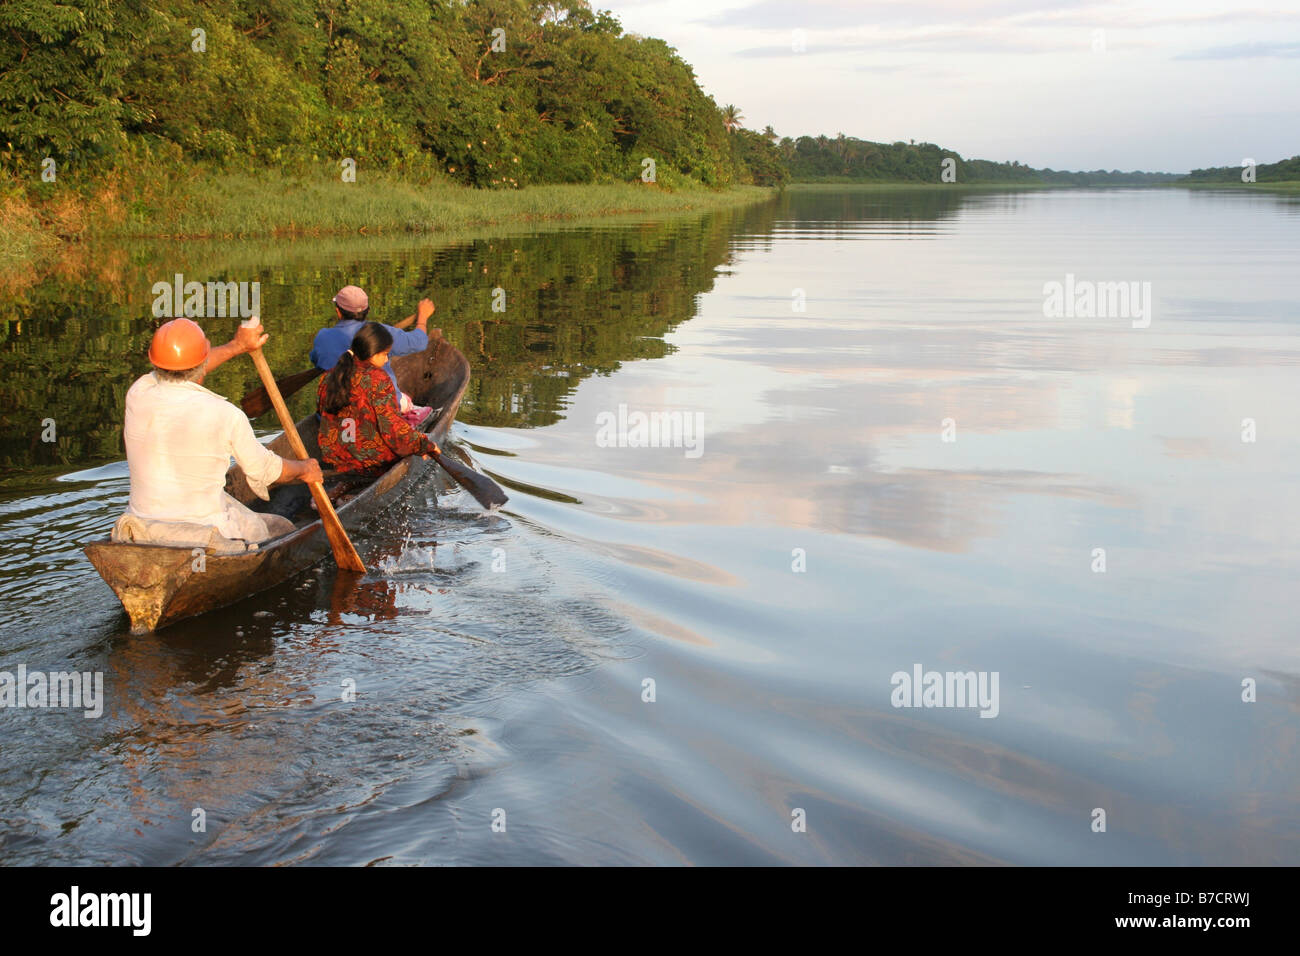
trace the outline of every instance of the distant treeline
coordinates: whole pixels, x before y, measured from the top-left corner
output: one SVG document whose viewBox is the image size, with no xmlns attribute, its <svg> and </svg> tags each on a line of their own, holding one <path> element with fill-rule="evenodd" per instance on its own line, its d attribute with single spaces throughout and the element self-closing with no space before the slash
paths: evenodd
<svg viewBox="0 0 1300 956">
<path fill-rule="evenodd" d="M 1018 162 L 999 162 L 963 158 L 955 152 L 930 143 L 898 142 L 887 144 L 866 141 L 842 135 L 833 138 L 822 135 L 780 139 L 777 149 L 792 181 L 813 182 L 861 181 L 934 183 L 946 181 L 975 184 L 1124 185 L 1172 182 L 1180 178 L 1177 174 L 1096 170 L 1087 172 L 1076 172 L 1036 169 Z M 945 167 L 950 171 L 948 180 L 943 178 Z"/>
<path fill-rule="evenodd" d="M 1254 181 L 1263 183 L 1272 182 L 1291 182 L 1300 181 L 1300 156 L 1294 156 L 1274 163 L 1258 164 L 1254 170 Z M 1229 166 L 1193 170 L 1185 179 L 1190 182 L 1243 182 L 1244 167 L 1240 166 L 1233 167 Z"/>
</svg>

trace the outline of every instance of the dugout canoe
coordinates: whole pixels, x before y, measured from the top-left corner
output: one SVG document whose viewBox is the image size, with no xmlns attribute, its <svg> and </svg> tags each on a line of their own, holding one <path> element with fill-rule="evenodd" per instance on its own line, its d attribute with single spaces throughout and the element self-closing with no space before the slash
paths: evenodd
<svg viewBox="0 0 1300 956">
<path fill-rule="evenodd" d="M 237 463 L 227 473 L 226 491 L 255 510 L 278 512 L 295 521 L 295 531 L 261 544 L 257 550 L 233 554 L 219 554 L 209 549 L 200 563 L 192 547 L 114 542 L 108 539 L 88 543 L 83 552 L 119 599 L 130 618 L 131 634 L 143 634 L 233 603 L 288 580 L 332 554 L 329 540 L 301 482 L 273 487 L 269 504 L 251 492 Z M 421 428 L 442 447 L 469 382 L 469 364 L 463 354 L 437 334 L 424 352 L 391 360 L 401 388 L 417 403 L 435 409 Z M 433 480 L 447 484 L 444 473 L 434 462 L 414 456 L 399 460 L 367 486 L 350 489 L 335 506 L 343 526 L 350 530 L 366 525 L 434 471 Z M 313 413 L 295 424 L 310 457 L 319 457 L 316 417 Z M 295 457 L 283 432 L 267 445 L 281 457 Z"/>
</svg>

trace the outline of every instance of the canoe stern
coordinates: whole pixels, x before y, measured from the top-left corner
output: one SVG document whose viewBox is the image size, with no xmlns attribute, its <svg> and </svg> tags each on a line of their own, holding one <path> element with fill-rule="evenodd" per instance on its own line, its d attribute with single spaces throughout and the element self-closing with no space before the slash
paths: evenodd
<svg viewBox="0 0 1300 956">
<path fill-rule="evenodd" d="M 196 556 L 188 550 L 106 542 L 89 543 L 84 549 L 86 556 L 120 600 L 130 619 L 131 633 L 137 635 L 151 632 L 159 626 L 175 594 L 195 571 Z"/>
</svg>

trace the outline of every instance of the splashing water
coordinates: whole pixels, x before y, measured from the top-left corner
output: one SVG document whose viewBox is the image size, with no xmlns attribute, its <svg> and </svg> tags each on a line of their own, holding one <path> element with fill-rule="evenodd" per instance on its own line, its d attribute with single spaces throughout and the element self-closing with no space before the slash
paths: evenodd
<svg viewBox="0 0 1300 956">
<path fill-rule="evenodd" d="M 426 547 L 412 546 L 409 534 L 405 540 L 398 554 L 394 556 L 386 556 L 377 563 L 377 569 L 388 576 L 436 570 L 435 554 L 437 543 Z"/>
</svg>

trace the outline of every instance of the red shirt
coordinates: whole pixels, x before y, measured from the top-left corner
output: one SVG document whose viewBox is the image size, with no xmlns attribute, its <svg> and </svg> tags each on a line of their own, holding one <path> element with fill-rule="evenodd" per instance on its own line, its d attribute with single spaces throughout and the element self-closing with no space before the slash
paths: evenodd
<svg viewBox="0 0 1300 956">
<path fill-rule="evenodd" d="M 327 413 L 322 408 L 328 376 L 322 378 L 318 391 L 318 407 L 321 417 L 318 440 L 323 460 L 340 472 L 352 472 L 376 468 L 410 455 L 433 453 L 435 446 L 426 434 L 413 428 L 400 413 L 397 394 L 387 373 L 367 362 L 360 362 L 353 371 L 347 405 L 337 413 Z"/>
</svg>

